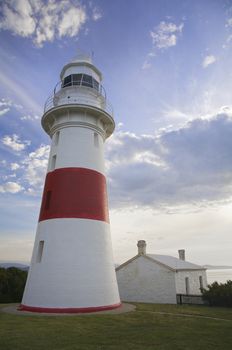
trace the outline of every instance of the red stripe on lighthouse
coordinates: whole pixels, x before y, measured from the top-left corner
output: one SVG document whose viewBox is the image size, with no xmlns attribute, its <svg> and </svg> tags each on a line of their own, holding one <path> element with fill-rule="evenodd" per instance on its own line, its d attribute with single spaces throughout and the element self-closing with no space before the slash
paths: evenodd
<svg viewBox="0 0 232 350">
<path fill-rule="evenodd" d="M 25 311 L 41 313 L 89 313 L 103 311 L 110 310 L 121 307 L 122 306 L 121 302 L 116 304 L 104 306 L 91 307 L 77 308 L 55 308 L 37 307 L 29 306 L 21 304 L 18 308 L 19 311 Z"/>
<path fill-rule="evenodd" d="M 107 202 L 106 183 L 105 176 L 96 171 L 84 168 L 60 168 L 48 173 L 46 178 L 39 219 L 41 221 L 56 218 L 81 218 L 97 220 L 109 222 L 108 206 Z"/>
</svg>

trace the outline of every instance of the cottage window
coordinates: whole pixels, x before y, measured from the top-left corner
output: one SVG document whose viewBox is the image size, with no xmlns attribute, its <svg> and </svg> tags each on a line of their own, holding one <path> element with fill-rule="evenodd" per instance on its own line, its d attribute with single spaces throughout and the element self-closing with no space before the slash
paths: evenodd
<svg viewBox="0 0 232 350">
<path fill-rule="evenodd" d="M 202 292 L 203 286 L 203 277 L 201 276 L 199 276 L 199 279 L 200 289 Z"/>
<path fill-rule="evenodd" d="M 185 280 L 185 284 L 186 294 L 188 295 L 190 291 L 189 278 L 190 277 L 186 277 Z"/>
</svg>

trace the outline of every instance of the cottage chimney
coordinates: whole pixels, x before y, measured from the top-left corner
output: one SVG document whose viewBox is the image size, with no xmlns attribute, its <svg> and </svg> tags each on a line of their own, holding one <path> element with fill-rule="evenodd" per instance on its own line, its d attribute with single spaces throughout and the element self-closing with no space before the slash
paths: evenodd
<svg viewBox="0 0 232 350">
<path fill-rule="evenodd" d="M 179 249 L 181 250 L 178 250 L 179 255 L 179 259 L 185 261 L 185 250 L 183 249 Z"/>
<path fill-rule="evenodd" d="M 139 240 L 137 244 L 138 250 L 138 254 L 141 255 L 146 255 L 146 241 L 144 240 Z"/>
</svg>

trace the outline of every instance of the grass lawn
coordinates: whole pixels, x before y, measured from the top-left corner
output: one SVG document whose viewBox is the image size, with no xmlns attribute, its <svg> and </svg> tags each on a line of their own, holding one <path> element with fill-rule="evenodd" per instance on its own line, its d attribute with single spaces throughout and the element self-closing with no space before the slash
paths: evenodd
<svg viewBox="0 0 232 350">
<path fill-rule="evenodd" d="M 137 310 L 126 314 L 110 315 L 99 315 L 95 314 L 80 316 L 28 316 L 8 314 L 1 312 L 1 308 L 7 305 L 0 305 L 0 350 L 6 350 L 92 350 L 148 350 L 152 349 L 161 350 L 205 350 L 209 349 L 232 350 L 232 309 L 214 308 L 203 306 L 158 305 L 154 304 L 137 304 Z M 201 316 L 218 318 L 226 320 L 218 320 L 200 317 Z M 180 314 L 194 315 L 194 317 L 185 317 Z M 173 314 L 159 314 L 164 312 Z"/>
</svg>

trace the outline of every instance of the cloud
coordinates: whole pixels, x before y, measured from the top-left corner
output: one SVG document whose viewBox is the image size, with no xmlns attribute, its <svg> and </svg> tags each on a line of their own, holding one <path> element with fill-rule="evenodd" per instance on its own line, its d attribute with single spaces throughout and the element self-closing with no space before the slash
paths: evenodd
<svg viewBox="0 0 232 350">
<path fill-rule="evenodd" d="M 174 23 L 170 22 L 161 21 L 158 26 L 155 27 L 153 31 L 150 31 L 150 35 L 152 39 L 152 44 L 153 46 L 151 52 L 149 52 L 142 66 L 142 69 L 149 69 L 151 66 L 151 59 L 156 56 L 156 52 L 160 50 L 165 50 L 171 47 L 176 46 L 177 42 L 178 39 L 182 32 L 184 25 L 183 23 L 182 23 L 178 25 Z"/>
<path fill-rule="evenodd" d="M 25 141 L 21 141 L 18 135 L 14 134 L 11 136 L 7 135 L 2 138 L 2 140 L 1 140 L 4 145 L 10 148 L 14 151 L 18 151 L 17 152 L 24 150 L 26 147 L 26 146 L 30 145 L 30 141 L 26 140 Z"/>
<path fill-rule="evenodd" d="M 7 2 L 3 2 L 0 8 L 1 10 L 2 16 L 0 24 L 0 30 L 9 30 L 15 35 L 32 39 L 34 43 L 37 47 L 42 47 L 45 42 L 50 42 L 63 37 L 73 37 L 79 34 L 82 27 L 86 22 L 88 18 L 86 7 L 77 2 L 72 2 L 68 0 L 63 0 L 59 1 L 51 0 L 44 1 L 40 0 L 8 0 Z M 93 19 L 96 20 L 101 17 L 100 11 L 96 7 L 93 11 Z"/>
<path fill-rule="evenodd" d="M 25 168 L 25 172 L 24 177 L 26 181 L 30 188 L 29 191 L 31 193 L 37 193 L 41 191 L 44 182 L 47 166 L 50 149 L 50 146 L 46 145 L 40 145 L 35 151 L 30 153 L 23 161 L 22 163 L 24 164 Z"/>
<path fill-rule="evenodd" d="M 227 30 L 228 35 L 226 39 L 226 41 L 222 46 L 223 49 L 226 49 L 230 47 L 230 43 L 232 39 L 231 29 L 232 27 L 232 16 L 230 19 L 229 17 L 226 21 L 225 27 Z"/>
<path fill-rule="evenodd" d="M 15 173 L 13 173 L 9 175 L 3 175 L 2 178 L 4 181 L 9 179 L 12 178 L 16 178 L 17 177 Z"/>
<path fill-rule="evenodd" d="M 15 103 L 11 100 L 9 99 L 3 98 L 1 99 L 0 100 L 0 116 L 1 116 L 9 112 L 11 108 L 12 107 L 18 110 L 24 108 L 20 105 Z M 1 79 L 1 72 L 0 74 L 0 81 Z"/>
<path fill-rule="evenodd" d="M 205 57 L 202 63 L 202 66 L 205 68 L 212 64 L 216 62 L 216 57 L 212 55 L 209 55 Z"/>
<path fill-rule="evenodd" d="M 1 116 L 7 113 L 10 109 L 11 108 L 3 108 L 5 109 L 0 109 L 0 116 Z"/>
<path fill-rule="evenodd" d="M 63 13 L 61 17 L 58 29 L 58 33 L 60 38 L 64 36 L 67 36 L 72 37 L 78 34 L 79 31 L 81 27 L 86 21 L 87 17 L 84 8 L 80 7 L 69 7 L 68 3 L 66 3 L 63 9 L 61 5 L 61 9 L 63 11 L 66 7 L 66 12 Z"/>
<path fill-rule="evenodd" d="M 126 132 L 118 132 L 106 143 L 107 157 L 107 168 L 111 208 L 140 207 L 158 209 L 170 207 L 187 206 L 207 206 L 228 200 L 232 197 L 232 118 L 225 111 L 208 119 L 196 119 L 177 130 L 165 131 L 160 136 L 150 135 L 143 135 L 139 136 Z"/>
<path fill-rule="evenodd" d="M 163 115 L 169 118 L 184 120 L 188 119 L 188 117 L 187 113 L 184 112 L 176 108 L 170 107 L 168 106 L 167 108 L 163 110 Z"/>
<path fill-rule="evenodd" d="M 147 60 L 145 60 L 142 66 L 142 68 L 143 70 L 151 68 L 151 63 Z"/>
<path fill-rule="evenodd" d="M 1 183 L 0 188 L 0 192 L 4 193 L 7 192 L 16 193 L 20 191 L 24 190 L 24 194 L 35 195 L 39 194 L 40 195 L 43 188 L 46 173 L 49 154 L 50 150 L 50 146 L 41 144 L 38 148 L 28 154 L 23 153 L 23 157 L 17 162 L 13 162 L 9 163 L 5 161 L 1 161 L 2 167 L 4 167 L 5 173 L 4 170 L 1 177 L 3 181 L 7 181 L 11 178 L 17 178 L 17 182 L 21 182 L 22 186 L 11 182 Z M 13 135 L 14 140 L 13 143 L 13 149 L 17 151 L 24 150 L 26 146 L 24 141 L 23 144 L 16 135 Z M 12 148 L 12 138 L 10 142 Z"/>
<path fill-rule="evenodd" d="M 158 49 L 166 49 L 170 47 L 175 46 L 177 43 L 178 36 L 182 33 L 182 30 L 184 26 L 183 22 L 179 25 L 177 25 L 171 22 L 167 22 L 163 21 L 154 29 L 155 30 L 150 32 L 150 33 L 154 47 Z"/>
<path fill-rule="evenodd" d="M 94 6 L 92 13 L 92 17 L 94 21 L 96 21 L 102 18 L 102 13 L 99 8 L 95 7 Z"/>
<path fill-rule="evenodd" d="M 7 98 L 2 98 L 0 101 L 0 108 L 7 107 L 13 107 L 18 110 L 24 109 L 23 108 L 23 106 L 15 103 L 11 100 Z"/>
<path fill-rule="evenodd" d="M 20 165 L 17 163 L 11 163 L 10 166 L 11 171 L 12 170 L 16 170 L 20 168 Z"/>
<path fill-rule="evenodd" d="M 232 27 L 232 18 L 228 18 L 226 22 L 226 27 Z"/>
<path fill-rule="evenodd" d="M 2 116 L 7 113 L 10 109 L 9 107 L 12 105 L 12 101 L 2 98 L 0 101 L 0 116 Z"/>
<path fill-rule="evenodd" d="M 33 11 L 30 2 L 26 0 L 10 0 L 3 3 L 1 7 L 1 12 L 3 16 L 2 20 L 0 24 L 0 29 L 11 30 L 13 34 L 18 35 L 23 37 L 27 37 L 33 34 L 34 30 L 35 32 L 36 24 L 35 20 L 33 17 Z"/>
<path fill-rule="evenodd" d="M 2 193 L 6 193 L 8 192 L 13 194 L 16 193 L 21 192 L 23 189 L 23 187 L 19 184 L 15 182 L 8 182 L 2 185 L 0 185 L 0 192 Z"/>
<path fill-rule="evenodd" d="M 41 118 L 37 115 L 31 115 L 27 114 L 29 115 L 25 115 L 21 117 L 20 116 L 20 120 L 27 121 L 27 120 L 34 121 L 39 119 Z"/>
<path fill-rule="evenodd" d="M 7 99 L 2 98 L 0 101 L 0 109 L 2 107 L 6 107 L 7 105 L 7 107 L 12 105 L 12 101 Z"/>
<path fill-rule="evenodd" d="M 140 135 L 130 132 L 123 131 L 121 126 L 106 143 L 106 164 L 108 184 L 110 199 L 110 207 L 118 209 L 127 208 L 149 208 L 156 211 L 161 210 L 172 212 L 181 207 L 205 207 L 230 200 L 232 196 L 232 112 L 228 107 L 223 107 L 218 114 L 207 118 L 199 118 L 188 122 L 175 130 L 164 130 L 158 134 Z M 2 183 L 0 187 L 0 192 L 7 192 L 16 193 L 23 190 L 29 195 L 41 194 L 46 173 L 50 147 L 46 145 L 41 145 L 19 162 L 9 164 L 8 168 L 14 171 L 20 169 L 20 186 L 19 181 Z M 21 141 L 17 135 L 9 138 L 18 144 L 24 145 L 25 141 Z M 5 177 L 5 181 L 11 180 Z"/>
</svg>

